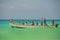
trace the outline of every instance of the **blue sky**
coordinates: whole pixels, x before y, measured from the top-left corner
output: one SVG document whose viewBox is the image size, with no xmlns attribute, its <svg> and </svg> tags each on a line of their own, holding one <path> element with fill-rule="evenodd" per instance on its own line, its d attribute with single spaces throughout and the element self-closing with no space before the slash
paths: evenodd
<svg viewBox="0 0 60 40">
<path fill-rule="evenodd" d="M 60 19 L 60 0 L 0 0 L 0 19 L 39 19 L 43 18 L 50 19 Z"/>
</svg>

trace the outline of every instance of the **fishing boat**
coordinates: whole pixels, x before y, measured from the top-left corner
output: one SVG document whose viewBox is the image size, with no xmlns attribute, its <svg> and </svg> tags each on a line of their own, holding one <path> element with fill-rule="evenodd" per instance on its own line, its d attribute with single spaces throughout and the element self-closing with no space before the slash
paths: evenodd
<svg viewBox="0 0 60 40">
<path fill-rule="evenodd" d="M 15 24 L 13 21 L 13 19 L 9 21 L 11 22 L 8 24 L 10 24 L 12 28 L 31 28 L 42 27 L 40 26 L 44 27 L 55 28 L 53 27 L 57 28 L 58 26 L 58 24 L 54 25 L 49 25 L 45 24 L 44 26 L 40 25 L 36 24 L 38 25 L 34 25 L 34 23 L 33 21 L 31 25 L 24 25 L 24 22 L 21 26 L 20 21 L 19 24 Z"/>
</svg>

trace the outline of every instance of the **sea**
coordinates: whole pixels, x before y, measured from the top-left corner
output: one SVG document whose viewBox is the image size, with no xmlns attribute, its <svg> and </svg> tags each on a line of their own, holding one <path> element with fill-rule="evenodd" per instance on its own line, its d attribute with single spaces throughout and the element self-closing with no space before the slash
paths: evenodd
<svg viewBox="0 0 60 40">
<path fill-rule="evenodd" d="M 54 20 L 54 24 L 59 24 L 58 27 L 59 28 L 12 28 L 10 24 L 9 25 L 9 20 L 4 20 L 0 19 L 0 40 L 60 40 L 60 20 Z M 28 25 L 31 25 L 31 22 L 34 21 L 34 23 L 35 25 L 38 21 L 38 25 L 42 24 L 41 23 L 41 21 L 39 20 L 34 20 L 36 19 L 32 20 L 27 19 L 29 20 L 20 19 L 18 20 L 14 20 L 14 23 L 18 24 L 20 22 L 21 25 L 24 21 L 25 24 L 27 20 Z M 46 24 L 52 25 L 50 24 L 52 24 L 52 20 L 46 20 Z"/>
<path fill-rule="evenodd" d="M 18 19 L 20 20 L 14 20 L 14 23 L 18 24 L 20 21 L 20 24 L 28 22 L 27 23 L 28 25 L 32 25 L 31 24 L 33 20 L 34 24 L 38 23 L 39 26 L 41 24 L 41 20 L 34 20 L 36 19 L 32 20 L 28 20 L 24 19 L 26 20 L 22 19 Z M 9 20 L 2 20 L 1 18 L 0 23 L 0 27 L 10 26 L 9 25 Z M 52 25 L 52 20 L 46 20 L 46 24 L 48 24 Z M 54 24 L 59 24 L 60 26 L 60 20 L 54 20 Z"/>
</svg>

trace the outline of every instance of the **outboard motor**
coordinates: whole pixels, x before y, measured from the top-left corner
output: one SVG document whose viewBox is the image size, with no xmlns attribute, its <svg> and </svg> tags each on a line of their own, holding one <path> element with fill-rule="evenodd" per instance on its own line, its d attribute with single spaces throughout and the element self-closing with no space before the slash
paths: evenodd
<svg viewBox="0 0 60 40">
<path fill-rule="evenodd" d="M 56 24 L 55 26 L 57 29 L 58 25 L 58 24 Z"/>
</svg>

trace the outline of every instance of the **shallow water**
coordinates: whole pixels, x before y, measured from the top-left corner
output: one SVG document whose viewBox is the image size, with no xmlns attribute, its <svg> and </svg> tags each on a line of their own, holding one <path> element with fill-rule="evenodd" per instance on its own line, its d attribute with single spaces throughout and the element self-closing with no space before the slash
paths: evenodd
<svg viewBox="0 0 60 40">
<path fill-rule="evenodd" d="M 58 28 L 39 28 L 41 27 L 37 28 L 28 28 L 22 29 L 24 28 L 20 29 L 22 28 L 11 28 L 11 26 L 9 24 L 9 20 L 0 20 L 0 40 L 60 40 L 60 20 L 55 20 L 55 24 L 59 23 L 57 24 L 59 24 Z M 22 21 L 22 20 L 15 20 L 14 22 L 17 23 L 20 21 L 21 21 L 22 24 Z M 47 20 L 47 24 L 51 24 L 51 20 Z M 40 21 L 38 20 L 39 21 L 35 20 L 33 21 L 36 22 L 34 23 L 39 22 L 40 25 Z M 27 20 L 29 22 L 30 25 L 31 21 L 31 20 Z M 26 20 L 24 20 L 23 21 L 26 22 Z"/>
</svg>

